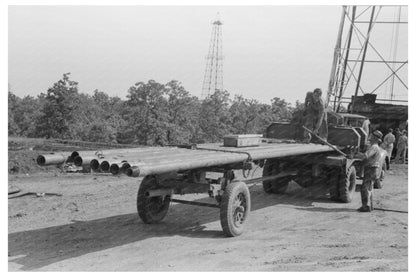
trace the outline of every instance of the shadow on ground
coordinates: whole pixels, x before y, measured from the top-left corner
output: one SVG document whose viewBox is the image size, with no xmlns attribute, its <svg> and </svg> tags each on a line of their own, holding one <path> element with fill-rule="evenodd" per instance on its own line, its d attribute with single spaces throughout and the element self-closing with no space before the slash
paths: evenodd
<svg viewBox="0 0 416 277">
<path fill-rule="evenodd" d="M 143 240 L 154 237 L 179 236 L 222 239 L 226 239 L 218 223 L 218 230 L 206 230 L 205 224 L 219 220 L 219 209 L 176 204 L 172 206 L 165 220 L 157 224 L 147 225 L 141 221 L 136 213 L 126 214 L 93 220 L 85 221 L 75 221 L 70 224 L 14 233 L 9 234 L 9 261 L 22 265 L 21 270 L 34 270 L 67 259 Z M 251 188 L 252 211 L 274 206 L 278 209 L 280 205 L 290 206 L 296 209 L 302 209 L 312 212 L 319 212 L 350 211 L 343 208 L 315 208 L 312 203 L 321 202 L 337 204 L 332 202 L 325 196 L 326 190 L 310 188 L 292 188 L 286 193 L 281 195 L 265 194 L 260 186 L 255 186 Z M 208 202 L 213 200 L 208 198 L 204 198 L 199 201 Z"/>
</svg>

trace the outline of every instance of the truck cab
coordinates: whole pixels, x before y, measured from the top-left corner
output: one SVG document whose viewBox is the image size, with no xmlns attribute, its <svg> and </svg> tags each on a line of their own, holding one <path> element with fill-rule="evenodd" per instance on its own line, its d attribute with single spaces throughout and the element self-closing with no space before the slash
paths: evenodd
<svg viewBox="0 0 416 277">
<path fill-rule="evenodd" d="M 331 111 L 327 111 L 328 128 L 335 127 L 341 127 L 364 128 L 364 122 L 369 119 L 368 117 L 356 114 L 346 113 L 338 113 Z M 376 188 L 381 188 L 383 179 L 385 175 L 386 167 L 387 152 L 383 148 L 380 162 L 381 166 L 379 169 L 377 174 L 378 178 L 374 186 Z M 362 179 L 363 175 L 363 170 L 359 164 L 356 164 L 357 170 L 357 177 Z M 368 145 L 364 140 L 360 151 L 365 151 Z"/>
<path fill-rule="evenodd" d="M 362 115 L 346 113 L 337 113 L 332 111 L 328 111 L 327 114 L 328 126 L 345 127 L 358 127 L 362 128 L 364 123 L 364 121 L 368 120 L 368 117 L 362 116 Z"/>
</svg>

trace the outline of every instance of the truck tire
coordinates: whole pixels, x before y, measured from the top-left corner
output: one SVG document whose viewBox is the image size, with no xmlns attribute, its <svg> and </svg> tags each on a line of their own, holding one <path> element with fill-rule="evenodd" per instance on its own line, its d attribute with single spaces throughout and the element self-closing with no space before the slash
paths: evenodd
<svg viewBox="0 0 416 277">
<path fill-rule="evenodd" d="M 143 222 L 149 224 L 158 222 L 162 220 L 166 215 L 168 211 L 170 204 L 171 199 L 171 195 L 157 196 L 153 197 L 149 197 L 147 192 L 152 189 L 156 189 L 157 187 L 156 177 L 152 176 L 146 176 L 141 183 L 138 191 L 137 200 L 137 209 L 139 217 L 141 218 Z"/>
<path fill-rule="evenodd" d="M 222 228 L 225 234 L 230 237 L 233 237 L 241 235 L 243 231 L 245 222 L 246 222 L 250 212 L 251 206 L 250 192 L 249 192 L 248 188 L 244 182 L 237 181 L 231 183 L 227 186 L 223 195 L 222 196 L 220 204 L 220 220 Z"/>
<path fill-rule="evenodd" d="M 330 168 L 328 169 L 327 178 L 327 185 L 329 189 L 330 199 L 333 201 L 339 202 L 340 201 L 339 196 L 339 191 L 338 187 L 340 174 L 340 169 L 338 168 Z"/>
<path fill-rule="evenodd" d="M 338 188 L 339 190 L 339 200 L 344 203 L 350 203 L 352 200 L 355 191 L 356 185 L 356 170 L 354 166 L 350 166 L 347 170 L 343 169 L 340 176 Z"/>
<path fill-rule="evenodd" d="M 263 181 L 263 188 L 266 193 L 271 193 L 278 194 L 283 193 L 287 190 L 288 184 L 291 179 L 287 177 L 266 181 Z M 277 160 L 266 160 L 265 167 L 264 165 L 263 172 L 263 177 L 266 177 L 271 175 L 275 175 L 279 173 L 280 173 L 280 162 Z"/>
<path fill-rule="evenodd" d="M 379 178 L 374 182 L 374 188 L 377 189 L 381 189 L 383 186 L 383 181 L 385 177 L 386 167 L 387 169 L 386 163 L 383 163 L 383 164 L 380 174 Z"/>
</svg>

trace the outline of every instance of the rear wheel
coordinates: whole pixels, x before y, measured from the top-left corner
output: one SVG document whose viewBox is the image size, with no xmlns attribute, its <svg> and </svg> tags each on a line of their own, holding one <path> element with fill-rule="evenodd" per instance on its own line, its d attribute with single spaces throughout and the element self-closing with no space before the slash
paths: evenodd
<svg viewBox="0 0 416 277">
<path fill-rule="evenodd" d="M 351 166 L 347 169 L 342 169 L 341 175 L 339 179 L 339 183 L 338 187 L 339 191 L 339 200 L 342 202 L 346 203 L 350 203 L 352 200 L 355 191 L 356 185 L 356 170 L 354 166 Z"/>
<path fill-rule="evenodd" d="M 280 178 L 266 181 L 263 181 L 263 188 L 266 193 L 273 193 L 277 194 L 285 192 L 288 186 L 288 184 L 291 179 L 290 177 L 284 177 Z M 263 169 L 263 177 L 265 177 L 278 174 L 282 171 L 281 166 L 282 168 L 282 163 L 277 160 L 267 160 Z"/>
<path fill-rule="evenodd" d="M 339 191 L 338 187 L 340 174 L 340 169 L 336 167 L 330 167 L 332 168 L 328 168 L 327 179 L 327 185 L 329 189 L 330 199 L 334 201 L 339 201 Z"/>
<path fill-rule="evenodd" d="M 156 177 L 152 176 L 146 176 L 141 183 L 138 191 L 137 200 L 137 208 L 138 214 L 142 221 L 148 224 L 155 223 L 161 221 L 166 215 L 168 211 L 171 199 L 171 195 L 167 195 L 150 197 L 148 192 L 153 189 L 157 189 L 157 182 Z"/>
<path fill-rule="evenodd" d="M 241 235 L 243 231 L 245 222 L 246 222 L 251 208 L 251 203 L 250 194 L 248 188 L 244 182 L 232 182 L 227 186 L 223 195 L 222 196 L 220 206 L 220 219 L 222 228 L 224 232 L 227 236 L 233 237 Z"/>
</svg>

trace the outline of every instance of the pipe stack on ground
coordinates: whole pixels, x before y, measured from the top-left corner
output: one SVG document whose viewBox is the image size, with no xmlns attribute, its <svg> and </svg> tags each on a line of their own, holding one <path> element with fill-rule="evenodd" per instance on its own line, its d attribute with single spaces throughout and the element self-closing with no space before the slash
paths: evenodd
<svg viewBox="0 0 416 277">
<path fill-rule="evenodd" d="M 70 159 L 71 155 L 71 153 L 67 152 L 58 152 L 56 153 L 51 153 L 40 155 L 37 157 L 37 161 L 38 165 L 44 166 L 49 165 L 57 165 L 65 163 L 66 161 Z"/>
<path fill-rule="evenodd" d="M 249 160 L 258 160 L 291 156 L 334 151 L 329 146 L 314 144 L 288 143 L 263 143 L 259 146 L 239 148 L 231 147 L 224 147 L 219 144 L 210 144 L 200 145 L 195 149 L 191 149 L 172 147 L 153 147 L 121 149 L 112 149 L 96 151 L 75 151 L 71 153 L 57 153 L 46 155 L 42 155 L 38 157 L 38 164 L 43 165 L 53 164 L 56 162 L 62 163 L 69 159 L 73 161 L 76 165 L 84 166 L 88 165 L 93 171 L 104 172 L 110 172 L 115 175 L 120 174 L 125 174 L 132 177 L 140 177 L 153 174 L 161 174 L 171 172 L 231 164 L 243 162 Z"/>
</svg>

